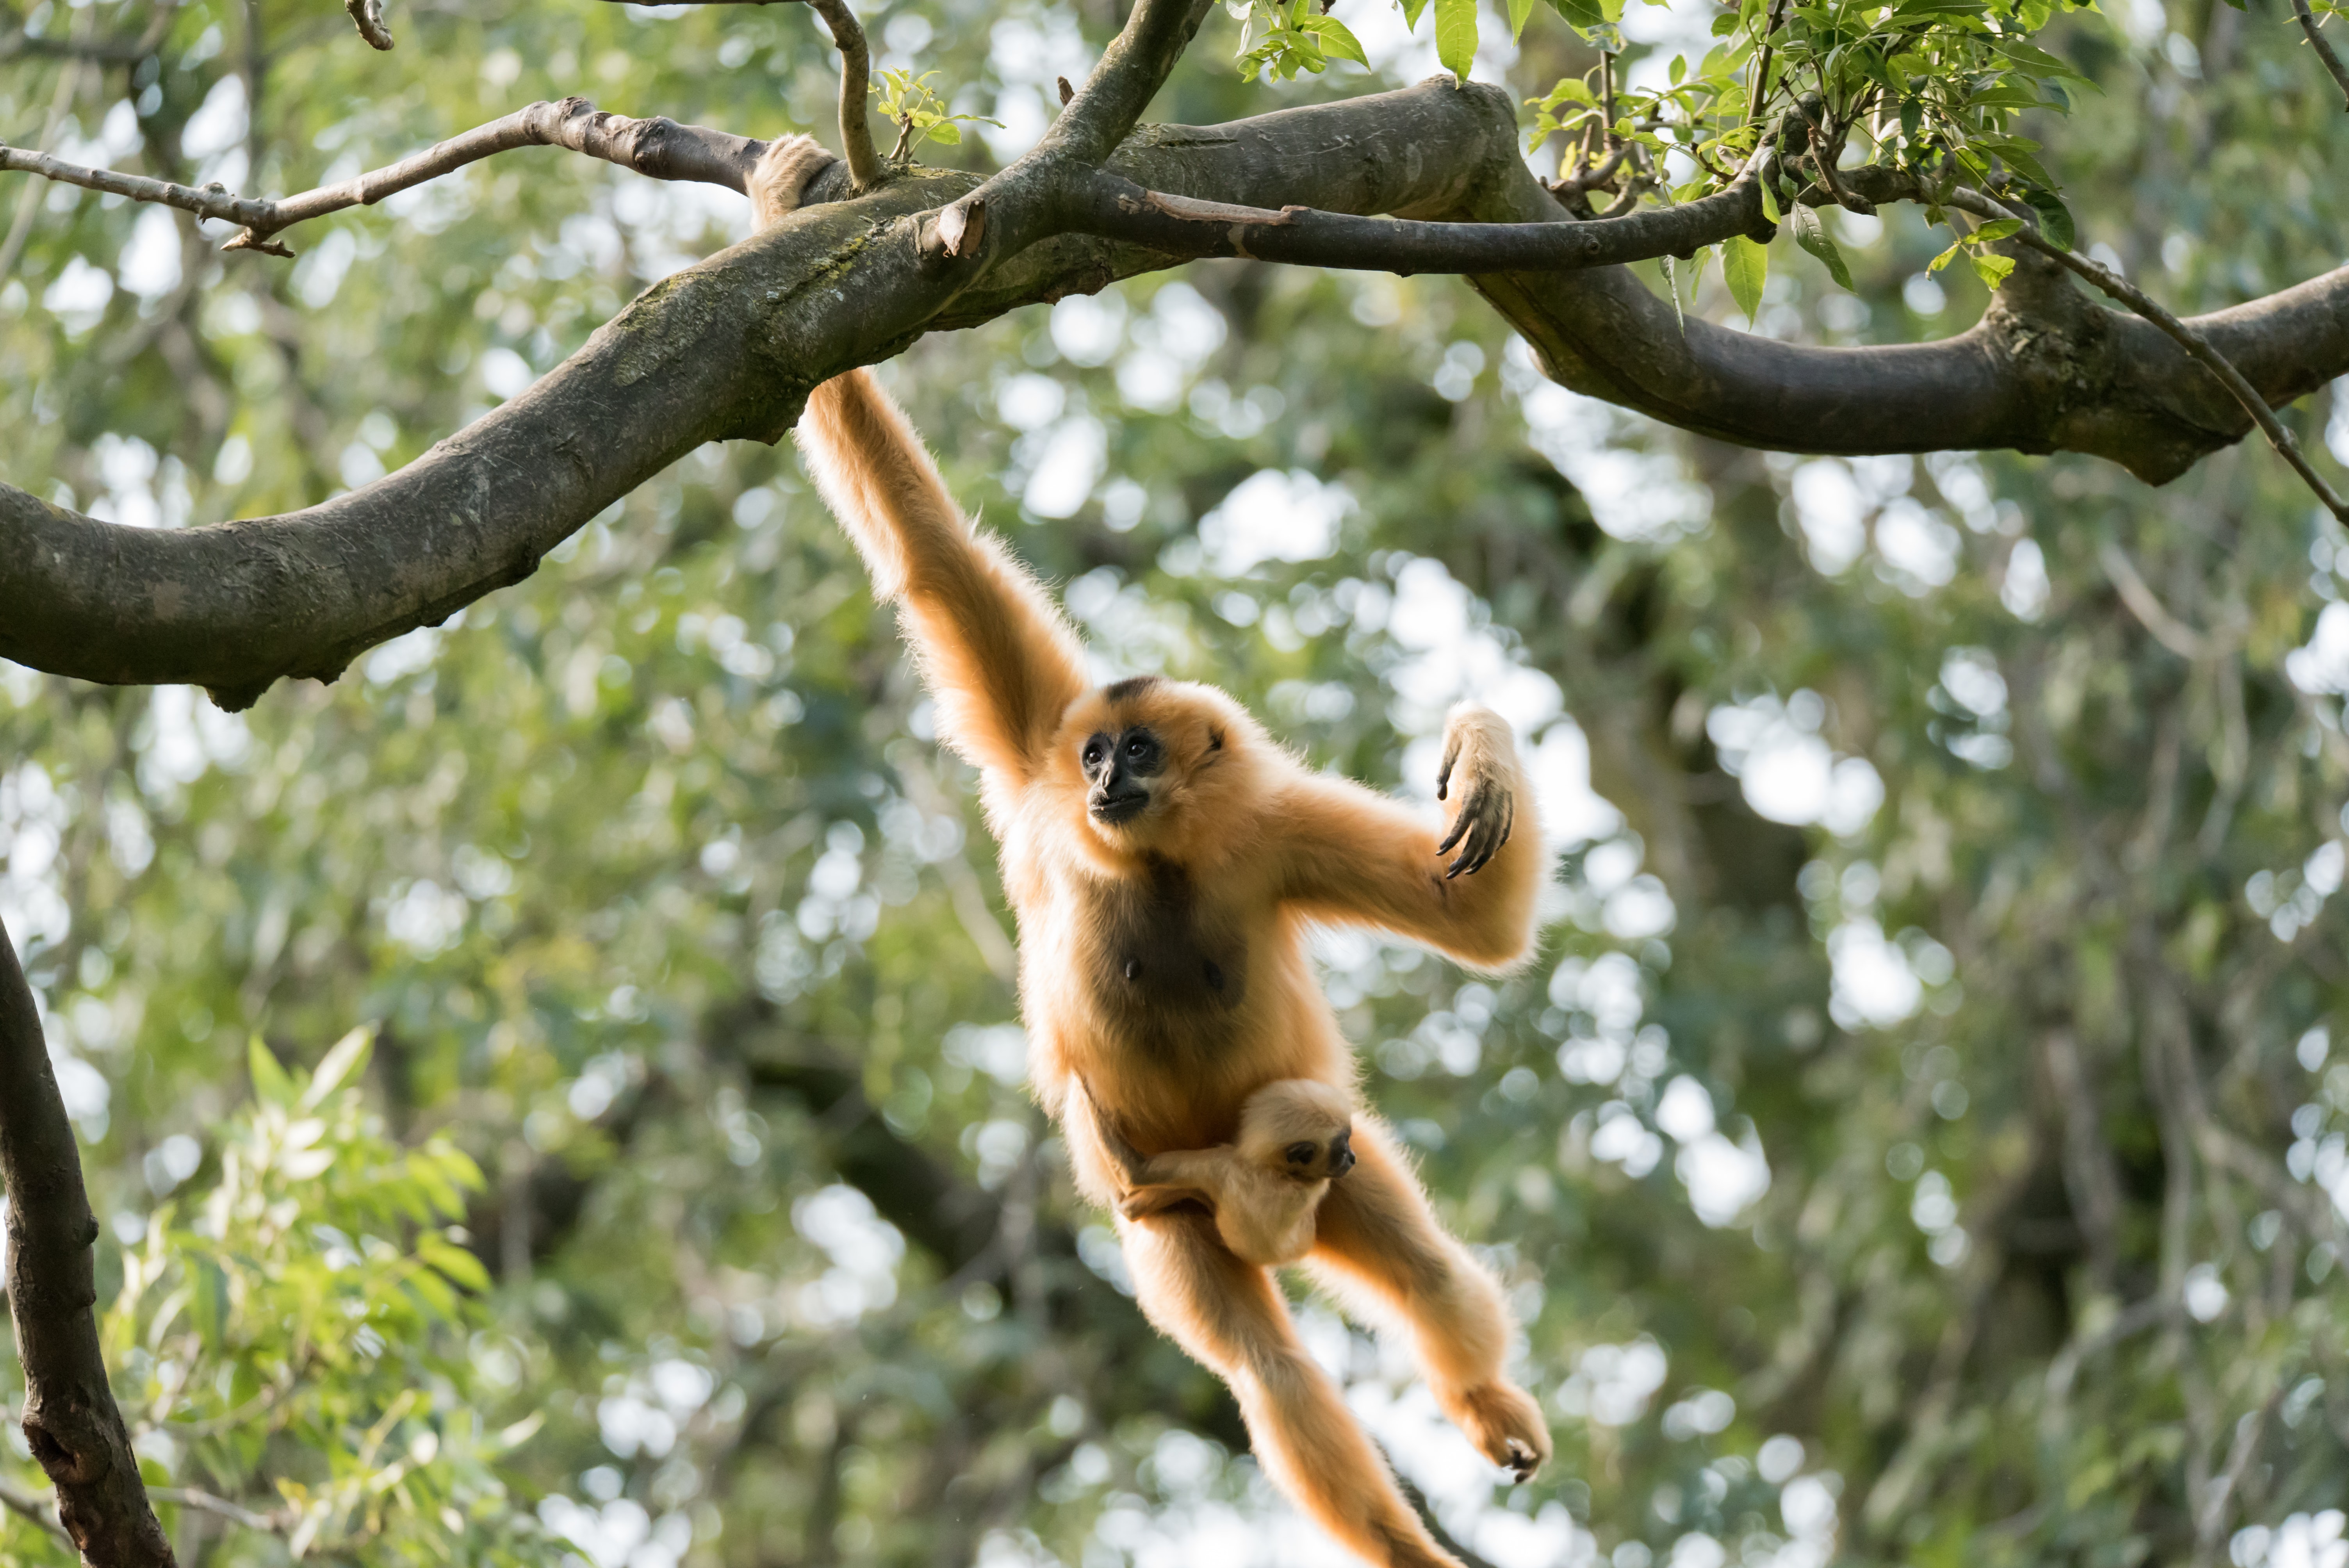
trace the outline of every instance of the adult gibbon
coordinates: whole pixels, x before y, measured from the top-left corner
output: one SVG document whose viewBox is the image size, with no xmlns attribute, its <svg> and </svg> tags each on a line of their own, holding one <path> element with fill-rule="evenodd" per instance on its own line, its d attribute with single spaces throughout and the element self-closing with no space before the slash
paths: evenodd
<svg viewBox="0 0 2349 1568">
<path fill-rule="evenodd" d="M 1019 930 L 1020 990 L 1036 1094 L 1061 1123 L 1080 1189 L 1107 1208 L 1118 1202 L 1123 1171 L 1089 1116 L 1066 1114 L 1078 1080 L 1144 1156 L 1230 1141 L 1250 1094 L 1278 1079 L 1313 1078 L 1355 1101 L 1355 1063 L 1309 965 L 1306 935 L 1313 924 L 1360 924 L 1420 942 L 1479 970 L 1504 968 L 1526 954 L 1546 866 L 1526 780 L 1507 725 L 1488 710 L 1464 706 L 1447 722 L 1437 796 L 1454 802 L 1448 830 L 1439 836 L 1402 802 L 1306 769 L 1223 691 L 1148 676 L 1094 686 L 1077 638 L 1037 581 L 959 513 L 915 431 L 869 374 L 860 369 L 815 388 L 796 433 L 817 485 L 867 562 L 878 598 L 895 602 L 936 707 L 939 737 L 974 764 Z M 1366 1561 L 1402 1568 L 1457 1567 L 1404 1501 L 1383 1460 L 1301 1343 L 1271 1272 L 1235 1256 L 1205 1211 L 1181 1207 L 1118 1224 L 1139 1304 L 1151 1321 L 1225 1378 L 1237 1398 L 1260 1463 L 1301 1509 Z M 1373 1116 L 1353 1116 L 1352 1170 L 1323 1197 L 1307 1266 L 1350 1304 L 1406 1327 L 1437 1405 L 1495 1462 L 1528 1477 L 1552 1452 L 1538 1405 L 1503 1375 L 1510 1326 L 1497 1283 L 1438 1224 L 1393 1133 Z M 750 184 L 760 227 L 788 213 L 828 154 L 803 138 L 771 147 Z"/>
</svg>

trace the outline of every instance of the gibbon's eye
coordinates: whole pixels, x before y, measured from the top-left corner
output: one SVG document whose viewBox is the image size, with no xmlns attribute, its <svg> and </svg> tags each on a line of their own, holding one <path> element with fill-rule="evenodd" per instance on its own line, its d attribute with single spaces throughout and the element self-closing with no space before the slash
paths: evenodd
<svg viewBox="0 0 2349 1568">
<path fill-rule="evenodd" d="M 1129 756 L 1138 759 L 1147 754 L 1149 748 L 1146 741 L 1139 738 L 1129 740 L 1126 749 Z"/>
<path fill-rule="evenodd" d="M 1298 1142 L 1288 1147 L 1284 1151 L 1286 1160 L 1292 1164 L 1308 1164 L 1314 1159 L 1317 1152 L 1316 1146 L 1309 1142 Z"/>
<path fill-rule="evenodd" d="M 1107 748 L 1107 738 L 1097 734 L 1086 742 L 1081 754 L 1082 764 L 1088 769 L 1097 767 L 1102 760 Z"/>
</svg>

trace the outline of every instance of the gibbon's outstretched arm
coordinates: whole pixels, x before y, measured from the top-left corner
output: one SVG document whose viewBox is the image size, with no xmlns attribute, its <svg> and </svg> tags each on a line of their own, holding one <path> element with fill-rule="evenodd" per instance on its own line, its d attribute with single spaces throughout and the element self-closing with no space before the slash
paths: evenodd
<svg viewBox="0 0 2349 1568">
<path fill-rule="evenodd" d="M 1081 645 L 1036 581 L 992 538 L 978 534 L 955 504 L 919 437 L 870 373 L 859 368 L 814 388 L 795 434 L 818 489 L 864 558 L 878 598 L 896 602 L 939 711 L 939 736 L 983 769 L 1022 783 L 1030 777 L 1066 707 L 1089 686 Z M 795 208 L 807 178 L 831 156 L 804 137 L 771 146 L 750 181 L 756 221 L 763 227 Z"/>
<path fill-rule="evenodd" d="M 1368 925 L 1428 944 L 1465 965 L 1486 970 L 1504 969 L 1526 955 L 1533 934 L 1535 906 L 1547 864 L 1529 785 L 1507 724 L 1486 708 L 1462 707 L 1447 722 L 1442 794 L 1452 806 L 1447 831 L 1438 835 L 1404 804 L 1351 781 L 1302 772 L 1285 785 L 1268 814 L 1281 824 L 1278 876 L 1281 898 L 1314 919 L 1334 924 Z"/>
</svg>

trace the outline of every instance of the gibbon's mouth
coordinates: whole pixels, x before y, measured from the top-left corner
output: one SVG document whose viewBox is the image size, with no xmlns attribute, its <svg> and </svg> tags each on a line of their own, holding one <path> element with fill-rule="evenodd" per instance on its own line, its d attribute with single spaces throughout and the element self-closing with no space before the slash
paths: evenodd
<svg viewBox="0 0 2349 1568">
<path fill-rule="evenodd" d="M 1120 825 L 1139 815 L 1151 800 L 1147 789 L 1112 794 L 1099 793 L 1092 796 L 1089 803 L 1090 814 L 1097 820 L 1112 825 Z"/>
</svg>

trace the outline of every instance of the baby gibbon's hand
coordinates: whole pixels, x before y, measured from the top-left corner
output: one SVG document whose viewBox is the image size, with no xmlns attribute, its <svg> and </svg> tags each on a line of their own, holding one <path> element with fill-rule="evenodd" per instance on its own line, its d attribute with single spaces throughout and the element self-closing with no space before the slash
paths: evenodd
<svg viewBox="0 0 2349 1568">
<path fill-rule="evenodd" d="M 1444 757 L 1437 780 L 1437 799 L 1450 799 L 1455 773 L 1460 783 L 1460 800 L 1449 830 L 1435 851 L 1440 856 L 1458 847 L 1459 853 L 1446 869 L 1446 880 L 1480 871 L 1509 840 L 1515 818 L 1513 769 L 1507 765 L 1515 742 L 1507 724 L 1489 709 L 1465 703 L 1453 710 L 1445 729 Z"/>
<path fill-rule="evenodd" d="M 812 138 L 802 134 L 781 138 L 770 144 L 754 167 L 747 183 L 753 208 L 754 229 L 762 230 L 798 208 L 808 182 L 835 158 Z"/>
</svg>

